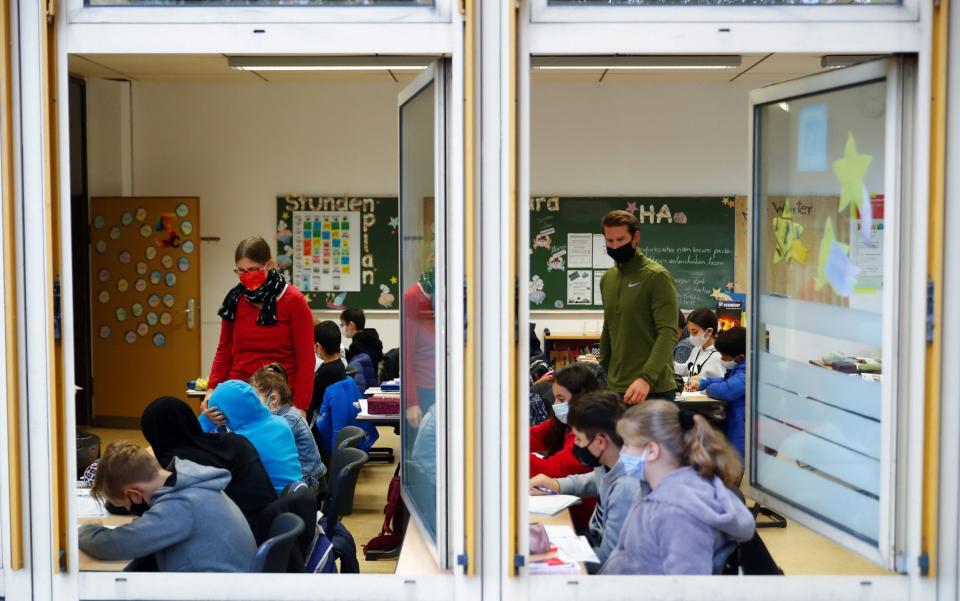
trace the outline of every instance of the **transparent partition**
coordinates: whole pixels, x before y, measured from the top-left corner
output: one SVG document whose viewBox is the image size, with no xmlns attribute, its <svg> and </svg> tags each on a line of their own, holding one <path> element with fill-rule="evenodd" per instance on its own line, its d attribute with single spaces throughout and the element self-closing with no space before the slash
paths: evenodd
<svg viewBox="0 0 960 601">
<path fill-rule="evenodd" d="M 548 5 L 553 6 L 724 6 L 739 5 L 743 6 L 786 5 L 867 5 L 894 5 L 899 4 L 899 0 L 548 0 Z"/>
<path fill-rule="evenodd" d="M 443 284 L 441 219 L 442 170 L 437 168 L 442 152 L 438 136 L 442 136 L 442 82 L 437 80 L 437 65 L 415 80 L 400 97 L 400 221 L 399 225 L 401 273 L 401 398 L 402 490 L 409 509 L 421 527 L 426 540 L 437 549 L 438 563 L 443 563 L 443 527 L 445 499 L 441 492 L 445 484 L 444 474 L 445 418 L 442 359 Z"/>
<path fill-rule="evenodd" d="M 887 79 L 854 83 L 824 92 L 778 99 L 755 107 L 755 154 L 753 331 L 752 336 L 751 486 L 875 548 L 884 533 L 884 512 L 891 502 L 883 466 L 894 443 L 884 434 L 890 427 L 894 365 L 884 363 L 885 324 L 891 324 L 894 309 L 883 290 L 898 283 L 887 279 L 895 246 L 890 231 L 895 232 L 886 186 L 888 123 Z"/>
</svg>

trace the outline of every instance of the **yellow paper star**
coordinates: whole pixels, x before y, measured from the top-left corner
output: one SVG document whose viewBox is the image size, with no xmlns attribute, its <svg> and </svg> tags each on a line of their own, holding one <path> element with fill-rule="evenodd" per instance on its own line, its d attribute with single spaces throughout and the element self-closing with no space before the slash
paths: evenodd
<svg viewBox="0 0 960 601">
<path fill-rule="evenodd" d="M 792 221 L 792 209 L 789 198 L 786 198 L 780 217 L 774 218 L 773 223 L 775 243 L 774 254 L 774 264 L 778 263 L 782 260 L 796 259 L 798 255 L 794 255 L 794 245 L 798 240 L 804 229 L 803 226 Z"/>
<path fill-rule="evenodd" d="M 791 248 L 790 260 L 802 265 L 806 264 L 808 254 L 808 250 L 805 244 L 800 239 L 794 239 Z"/>
<path fill-rule="evenodd" d="M 282 218 L 285 219 L 285 220 L 290 218 L 290 216 L 289 212 L 285 211 L 282 215 Z"/>
<path fill-rule="evenodd" d="M 391 284 L 397 285 L 396 284 L 398 283 L 398 279 L 396 276 L 392 276 L 390 279 Z"/>
<path fill-rule="evenodd" d="M 840 201 L 838 210 L 842 211 L 850 205 L 861 206 L 863 195 L 863 179 L 872 161 L 872 155 L 858 154 L 855 139 L 852 132 L 848 132 L 848 136 L 845 148 L 844 157 L 833 163 L 834 173 L 841 185 Z"/>
<path fill-rule="evenodd" d="M 719 300 L 722 295 L 720 288 L 717 288 L 712 290 L 712 295 L 711 293 L 712 298 Z"/>
</svg>

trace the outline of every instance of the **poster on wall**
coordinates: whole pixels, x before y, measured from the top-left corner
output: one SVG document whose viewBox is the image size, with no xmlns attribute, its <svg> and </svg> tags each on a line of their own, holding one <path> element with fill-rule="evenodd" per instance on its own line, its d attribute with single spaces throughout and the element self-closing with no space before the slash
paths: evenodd
<svg viewBox="0 0 960 601">
<path fill-rule="evenodd" d="M 334 291 L 356 292 L 360 290 L 360 249 L 359 245 L 360 213 L 355 211 L 347 212 L 310 212 L 294 212 L 292 222 L 294 242 L 293 271 L 294 284 L 303 292 Z"/>
</svg>

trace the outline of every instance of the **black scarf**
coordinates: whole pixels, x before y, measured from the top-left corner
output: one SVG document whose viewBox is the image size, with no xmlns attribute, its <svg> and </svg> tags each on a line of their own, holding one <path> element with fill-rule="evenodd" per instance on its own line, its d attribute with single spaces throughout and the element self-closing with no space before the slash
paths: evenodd
<svg viewBox="0 0 960 601">
<path fill-rule="evenodd" d="M 235 320 L 238 303 L 242 295 L 249 302 L 255 304 L 261 304 L 261 309 L 256 324 L 263 326 L 268 326 L 277 324 L 277 298 L 283 291 L 286 285 L 286 279 L 275 269 L 270 269 L 265 283 L 255 290 L 249 290 L 239 283 L 228 292 L 218 312 L 219 316 L 225 320 L 231 322 Z"/>
</svg>

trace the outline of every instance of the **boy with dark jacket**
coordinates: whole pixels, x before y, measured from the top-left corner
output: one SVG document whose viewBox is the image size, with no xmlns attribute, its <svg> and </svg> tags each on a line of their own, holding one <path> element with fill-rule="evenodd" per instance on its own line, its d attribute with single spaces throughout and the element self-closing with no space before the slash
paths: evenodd
<svg viewBox="0 0 960 601">
<path fill-rule="evenodd" d="M 717 337 L 714 346 L 727 370 L 723 378 L 691 378 L 687 385 L 687 390 L 700 390 L 705 392 L 708 397 L 727 402 L 726 436 L 733 447 L 744 457 L 745 447 L 745 408 L 746 368 L 745 354 L 746 350 L 746 330 L 742 327 L 733 327 L 723 332 Z"/>
<path fill-rule="evenodd" d="M 365 328 L 365 315 L 362 309 L 356 308 L 348 308 L 341 313 L 340 320 L 344 336 L 352 341 L 346 351 L 346 357 L 348 364 L 357 355 L 363 353 L 369 356 L 373 365 L 373 370 L 377 370 L 383 357 L 383 344 L 376 329 L 372 328 Z"/>
</svg>

